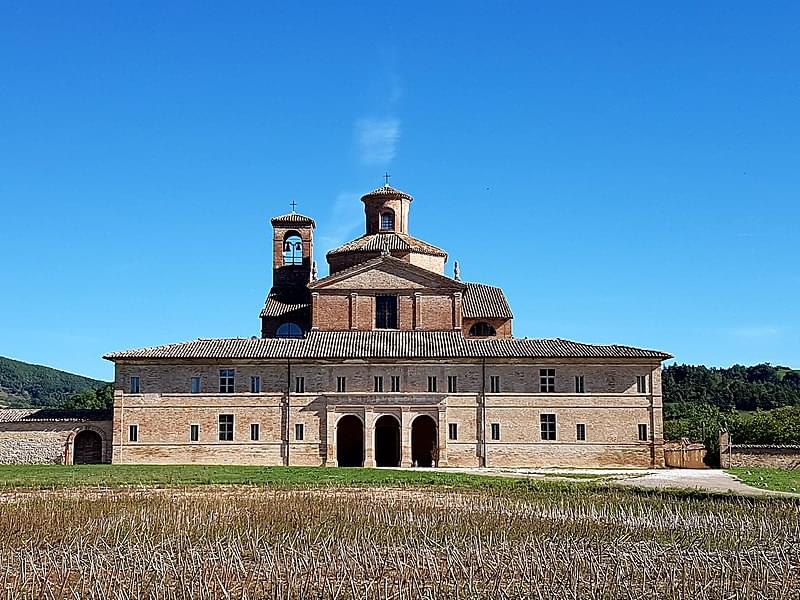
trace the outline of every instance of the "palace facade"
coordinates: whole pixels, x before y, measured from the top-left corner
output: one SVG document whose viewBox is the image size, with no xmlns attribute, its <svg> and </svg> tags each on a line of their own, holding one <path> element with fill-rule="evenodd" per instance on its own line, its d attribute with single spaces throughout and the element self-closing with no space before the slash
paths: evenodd
<svg viewBox="0 0 800 600">
<path fill-rule="evenodd" d="M 313 258 L 314 220 L 294 212 L 273 218 L 273 283 L 260 314 L 261 337 L 207 339 L 111 353 L 105 357 L 115 363 L 115 396 L 111 456 L 114 463 L 178 463 L 270 465 L 521 467 L 568 466 L 663 466 L 661 364 L 670 354 L 620 345 L 593 345 L 558 339 L 516 339 L 512 333 L 513 313 L 501 289 L 482 283 L 460 281 L 457 265 L 453 277 L 444 274 L 448 253 L 409 234 L 410 195 L 386 185 L 363 196 L 366 234 L 326 253 L 330 274 L 319 279 Z"/>
</svg>

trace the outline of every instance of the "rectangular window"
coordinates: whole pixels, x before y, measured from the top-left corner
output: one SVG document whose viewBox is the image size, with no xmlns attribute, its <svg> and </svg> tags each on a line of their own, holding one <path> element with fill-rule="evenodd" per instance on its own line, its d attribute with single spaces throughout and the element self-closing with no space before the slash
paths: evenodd
<svg viewBox="0 0 800 600">
<path fill-rule="evenodd" d="M 260 437 L 260 425 L 257 423 L 252 423 L 250 426 L 250 437 L 251 441 L 258 441 Z"/>
<path fill-rule="evenodd" d="M 304 439 L 304 424 L 300 423 L 296 423 L 298 424 L 295 424 L 295 437 L 296 441 L 303 441 Z"/>
<path fill-rule="evenodd" d="M 400 392 L 401 390 L 400 383 L 401 379 L 400 376 L 391 376 L 391 391 L 394 392 Z"/>
<path fill-rule="evenodd" d="M 234 415 L 230 414 L 221 414 L 219 417 L 219 441 L 233 441 L 234 437 Z"/>
<path fill-rule="evenodd" d="M 130 379 L 130 394 L 140 394 L 140 378 L 137 376 L 131 376 Z"/>
<path fill-rule="evenodd" d="M 457 440 L 458 438 L 458 424 L 456 423 L 449 423 L 448 426 L 448 438 L 451 440 Z"/>
<path fill-rule="evenodd" d="M 191 424 L 193 425 L 190 425 L 190 441 L 193 442 L 197 442 L 199 439 L 199 425 L 195 424 Z"/>
<path fill-rule="evenodd" d="M 235 371 L 234 369 L 220 369 L 219 374 L 219 389 L 220 393 L 234 393 Z"/>
<path fill-rule="evenodd" d="M 500 393 L 500 376 L 490 376 L 490 393 Z"/>
<path fill-rule="evenodd" d="M 540 392 L 545 393 L 551 393 L 555 392 L 555 369 L 551 369 L 540 369 Z"/>
<path fill-rule="evenodd" d="M 428 392 L 436 392 L 437 390 L 437 377 L 435 376 L 428 376 Z"/>
<path fill-rule="evenodd" d="M 638 441 L 648 441 L 648 428 L 647 424 L 638 424 Z"/>
<path fill-rule="evenodd" d="M 556 440 L 556 414 L 540 414 L 541 439 L 549 441 Z"/>
<path fill-rule="evenodd" d="M 456 375 L 449 375 L 448 378 L 448 393 L 458 393 L 458 384 Z"/>
<path fill-rule="evenodd" d="M 498 423 L 492 423 L 491 426 L 491 439 L 494 440 L 500 440 L 500 424 Z"/>
<path fill-rule="evenodd" d="M 346 377 L 342 376 L 338 376 L 337 379 L 337 391 L 338 393 L 342 393 L 346 392 Z"/>
<path fill-rule="evenodd" d="M 648 393 L 647 376 L 645 375 L 637 375 L 636 377 L 637 393 L 644 394 Z"/>
<path fill-rule="evenodd" d="M 582 423 L 578 423 L 576 426 L 576 441 L 586 441 L 586 425 Z"/>
<path fill-rule="evenodd" d="M 200 377 L 192 377 L 191 380 L 191 393 L 194 394 L 199 394 L 201 390 L 200 385 Z"/>
<path fill-rule="evenodd" d="M 397 296 L 389 295 L 378 295 L 376 298 L 376 329 L 397 329 Z"/>
<path fill-rule="evenodd" d="M 132 442 L 137 442 L 138 440 L 138 425 L 134 424 L 130 424 L 132 425 L 129 425 L 129 441 Z"/>
<path fill-rule="evenodd" d="M 305 393 L 304 377 L 300 376 L 295 378 L 295 393 Z"/>
<path fill-rule="evenodd" d="M 381 376 L 375 376 L 374 379 L 374 392 L 383 392 L 383 377 Z"/>
<path fill-rule="evenodd" d="M 575 376 L 575 393 L 585 393 L 584 376 L 582 375 L 578 375 L 580 376 Z"/>
<path fill-rule="evenodd" d="M 251 393 L 256 393 L 256 394 L 261 392 L 261 380 L 260 376 L 251 376 L 250 381 L 250 389 Z"/>
</svg>

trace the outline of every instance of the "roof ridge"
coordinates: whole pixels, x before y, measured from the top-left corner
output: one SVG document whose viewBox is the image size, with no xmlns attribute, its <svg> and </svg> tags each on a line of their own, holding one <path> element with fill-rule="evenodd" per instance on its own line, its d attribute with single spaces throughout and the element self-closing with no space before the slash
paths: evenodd
<svg viewBox="0 0 800 600">
<path fill-rule="evenodd" d="M 365 330 L 361 331 L 312 331 L 304 338 L 297 339 L 277 338 L 209 338 L 157 347 L 135 349 L 107 354 L 103 357 L 110 360 L 139 359 L 277 359 L 294 358 L 298 359 L 391 358 L 508 358 L 639 359 L 665 360 L 672 356 L 659 351 L 628 346 L 594 345 L 560 339 L 492 338 L 480 340 L 466 338 L 457 330 L 431 331 L 407 330 Z"/>
</svg>

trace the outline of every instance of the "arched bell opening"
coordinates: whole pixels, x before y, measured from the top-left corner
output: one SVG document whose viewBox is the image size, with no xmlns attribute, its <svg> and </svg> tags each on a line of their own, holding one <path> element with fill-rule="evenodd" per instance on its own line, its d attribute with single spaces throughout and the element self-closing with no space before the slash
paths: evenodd
<svg viewBox="0 0 800 600">
<path fill-rule="evenodd" d="M 303 265 L 303 243 L 302 239 L 297 231 L 289 231 L 284 234 L 282 249 L 283 265 Z"/>
</svg>

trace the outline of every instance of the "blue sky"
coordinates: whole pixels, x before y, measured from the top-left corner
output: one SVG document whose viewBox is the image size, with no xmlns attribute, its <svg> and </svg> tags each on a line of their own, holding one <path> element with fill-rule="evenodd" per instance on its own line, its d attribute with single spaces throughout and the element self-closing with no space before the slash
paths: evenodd
<svg viewBox="0 0 800 600">
<path fill-rule="evenodd" d="M 364 230 L 360 194 L 380 185 L 387 169 L 393 185 L 412 194 L 411 234 L 447 249 L 465 279 L 503 286 L 515 312 L 515 335 L 637 345 L 670 351 L 681 362 L 721 365 L 766 361 L 800 367 L 798 238 L 800 179 L 800 6 L 796 3 L 531 3 L 527 2 L 277 3 L 122 2 L 0 3 L 0 242 L 4 291 L 0 298 L 0 354 L 106 379 L 114 369 L 99 357 L 107 351 L 207 337 L 258 335 L 258 314 L 271 281 L 269 217 L 289 211 L 289 201 L 317 220 L 316 257 L 325 275 L 324 252 Z"/>
</svg>

